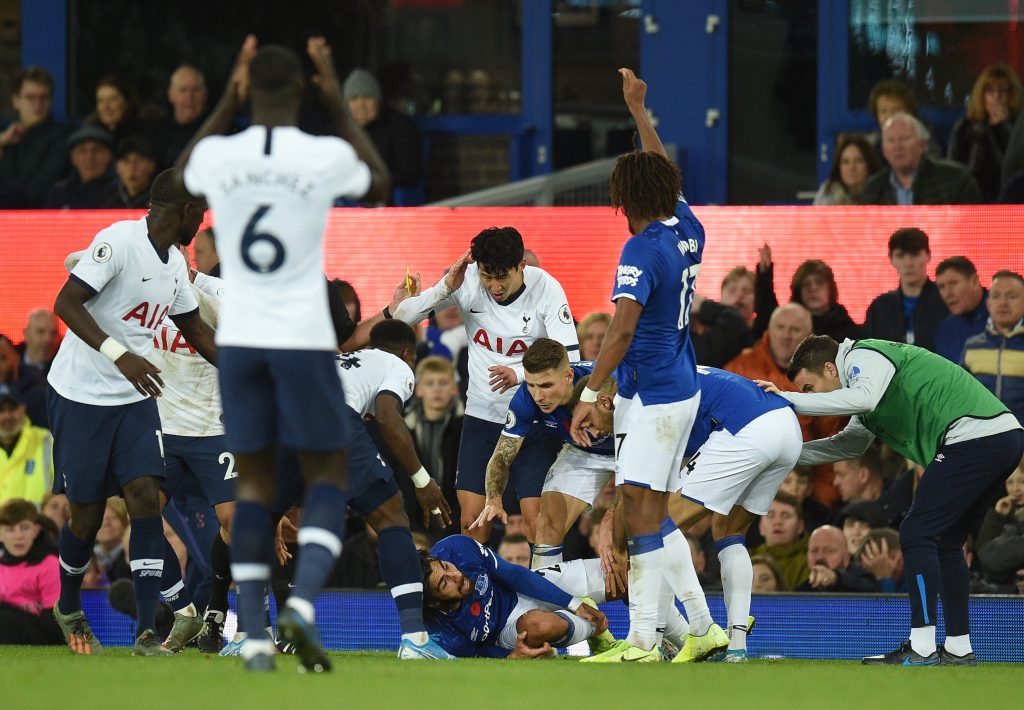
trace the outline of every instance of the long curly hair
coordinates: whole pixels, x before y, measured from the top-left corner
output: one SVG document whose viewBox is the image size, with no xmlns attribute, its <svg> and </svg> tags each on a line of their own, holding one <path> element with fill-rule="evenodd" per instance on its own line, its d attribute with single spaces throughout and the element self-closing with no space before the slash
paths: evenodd
<svg viewBox="0 0 1024 710">
<path fill-rule="evenodd" d="M 626 154 L 618 158 L 610 179 L 610 196 L 612 206 L 632 221 L 651 220 L 660 217 L 673 215 L 679 198 L 681 179 L 679 169 L 674 163 L 658 153 L 645 151 Z"/>
</svg>

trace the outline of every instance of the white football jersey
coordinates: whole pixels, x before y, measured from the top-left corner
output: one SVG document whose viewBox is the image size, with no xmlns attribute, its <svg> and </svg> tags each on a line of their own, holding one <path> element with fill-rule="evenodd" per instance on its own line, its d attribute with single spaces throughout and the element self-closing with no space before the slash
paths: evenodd
<svg viewBox="0 0 1024 710">
<path fill-rule="evenodd" d="M 168 317 L 159 327 L 154 335 L 154 349 L 150 359 L 161 371 L 160 376 L 165 385 L 162 396 L 157 400 L 163 433 L 178 436 L 205 437 L 223 435 L 224 428 L 217 369 L 196 352 L 186 341 L 175 324 Z M 205 298 L 216 308 L 224 291 L 220 278 L 199 274 L 192 286 L 198 299 Z"/>
<path fill-rule="evenodd" d="M 579 346 L 575 324 L 563 289 L 556 279 L 540 268 L 526 266 L 524 272 L 524 286 L 518 295 L 502 303 L 497 303 L 480 283 L 478 264 L 468 265 L 462 286 L 448 297 L 438 302 L 431 294 L 443 287 L 443 280 L 417 297 L 407 299 L 397 311 L 406 322 L 416 323 L 426 317 L 430 310 L 440 310 L 454 304 L 461 312 L 468 341 L 468 362 L 469 378 L 466 415 L 494 422 L 504 423 L 509 402 L 516 391 L 514 387 L 503 393 L 491 391 L 489 367 L 506 365 L 516 372 L 519 382 L 523 381 L 522 356 L 536 339 L 544 336 L 565 344 L 571 362 L 579 361 Z"/>
<path fill-rule="evenodd" d="M 338 355 L 336 359 L 345 395 L 346 404 L 356 411 L 362 418 L 372 418 L 375 414 L 375 402 L 377 395 L 383 392 L 393 393 L 400 401 L 403 408 L 412 395 L 415 387 L 414 373 L 407 363 L 397 356 L 381 350 L 365 349 L 356 352 Z"/>
<path fill-rule="evenodd" d="M 98 233 L 71 272 L 71 277 L 96 294 L 83 305 L 102 330 L 136 355 L 149 358 L 152 350 L 154 333 L 166 316 L 188 314 L 199 308 L 190 287 L 187 266 L 181 253 L 175 248 L 168 249 L 167 262 L 162 261 L 149 237 L 147 223 L 144 219 L 118 222 Z M 69 330 L 61 345 L 48 376 L 49 383 L 62 397 L 82 403 L 109 406 L 138 402 L 145 399 L 107 357 L 92 348 Z"/>
<path fill-rule="evenodd" d="M 185 185 L 191 193 L 205 196 L 214 215 L 218 256 L 227 289 L 219 319 L 216 342 L 221 345 L 267 349 L 336 350 L 337 343 L 329 312 L 323 265 L 322 243 L 327 217 L 336 197 L 361 198 L 371 186 L 371 173 L 348 142 L 333 136 L 311 136 L 294 127 L 269 127 L 256 125 L 232 136 L 210 136 L 196 144 L 184 172 Z"/>
</svg>

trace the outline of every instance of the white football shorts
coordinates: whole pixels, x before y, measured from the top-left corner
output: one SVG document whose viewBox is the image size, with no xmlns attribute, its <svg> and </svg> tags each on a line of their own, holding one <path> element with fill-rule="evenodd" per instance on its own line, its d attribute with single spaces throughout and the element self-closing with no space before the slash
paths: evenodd
<svg viewBox="0 0 1024 710">
<path fill-rule="evenodd" d="M 615 485 L 629 484 L 660 491 L 678 491 L 681 481 L 680 469 L 686 446 L 699 406 L 700 392 L 687 400 L 662 404 L 644 405 L 638 393 L 631 400 L 615 396 L 614 427 L 616 446 Z"/>
<path fill-rule="evenodd" d="M 558 492 L 578 499 L 591 506 L 614 474 L 614 460 L 612 456 L 599 454 L 582 450 L 574 446 L 566 444 L 561 450 L 548 472 L 545 479 L 542 494 L 548 492 Z"/>
</svg>

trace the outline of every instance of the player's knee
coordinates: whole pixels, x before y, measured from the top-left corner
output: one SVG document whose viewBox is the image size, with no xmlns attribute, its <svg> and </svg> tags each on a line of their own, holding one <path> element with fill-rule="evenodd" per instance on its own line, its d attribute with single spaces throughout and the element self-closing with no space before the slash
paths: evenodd
<svg viewBox="0 0 1024 710">
<path fill-rule="evenodd" d="M 133 480 L 123 488 L 123 495 L 128 514 L 133 519 L 156 517 L 160 515 L 161 507 L 159 487 L 156 478 L 144 477 Z"/>
<path fill-rule="evenodd" d="M 527 632 L 526 642 L 530 647 L 540 647 L 544 642 L 552 643 L 564 638 L 568 630 L 568 623 L 556 614 L 538 610 L 532 610 L 523 615 L 517 623 L 518 633 Z"/>
<path fill-rule="evenodd" d="M 80 540 L 87 541 L 94 540 L 102 524 L 104 509 L 101 505 L 98 512 L 87 510 L 73 512 L 68 522 L 68 527 L 73 535 Z"/>
</svg>

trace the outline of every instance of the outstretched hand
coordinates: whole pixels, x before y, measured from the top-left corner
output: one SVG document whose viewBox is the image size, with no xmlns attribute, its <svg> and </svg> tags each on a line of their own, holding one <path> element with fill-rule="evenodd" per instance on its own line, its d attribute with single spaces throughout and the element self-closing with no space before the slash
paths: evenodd
<svg viewBox="0 0 1024 710">
<path fill-rule="evenodd" d="M 647 85 L 643 80 L 639 79 L 631 69 L 625 68 L 619 68 L 619 72 L 623 80 L 623 94 L 626 105 L 631 109 L 644 107 Z"/>
<path fill-rule="evenodd" d="M 507 524 L 508 520 L 508 514 L 504 509 L 500 499 L 488 501 L 481 513 L 470 525 L 468 529 L 483 528 L 496 518 L 500 519 L 503 524 Z"/>
<path fill-rule="evenodd" d="M 783 392 L 773 383 L 769 381 L 756 379 L 753 382 L 767 392 L 779 395 L 783 395 Z"/>
<path fill-rule="evenodd" d="M 332 51 L 325 38 L 321 36 L 309 37 L 307 44 L 307 51 L 317 72 L 310 78 L 326 98 L 343 99 L 341 83 L 334 66 Z"/>
<path fill-rule="evenodd" d="M 450 292 L 454 292 L 458 290 L 463 283 L 468 265 L 474 261 L 470 250 L 468 250 L 459 257 L 449 269 L 445 277 L 445 284 Z"/>
<path fill-rule="evenodd" d="M 229 91 L 233 91 L 237 100 L 241 103 L 247 99 L 249 88 L 249 66 L 258 49 L 258 44 L 256 36 L 251 34 L 246 36 L 238 55 L 230 76 Z"/>
<path fill-rule="evenodd" d="M 595 406 L 595 403 L 582 401 L 577 403 L 574 409 L 572 422 L 570 428 L 570 434 L 575 443 L 583 447 L 589 447 L 593 443 L 586 428 L 588 420 Z"/>
</svg>

